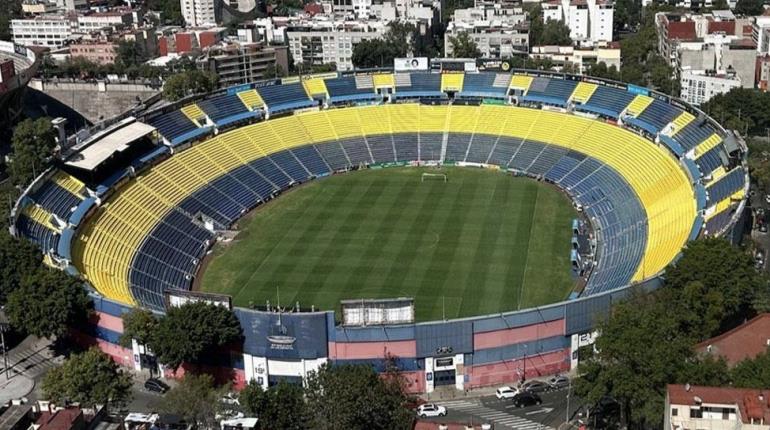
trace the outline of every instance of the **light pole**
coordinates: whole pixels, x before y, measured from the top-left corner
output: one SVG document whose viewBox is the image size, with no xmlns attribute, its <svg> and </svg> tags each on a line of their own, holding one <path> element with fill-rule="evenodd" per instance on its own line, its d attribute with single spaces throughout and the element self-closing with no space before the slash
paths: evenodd
<svg viewBox="0 0 770 430">
<path fill-rule="evenodd" d="M 9 372 L 5 339 L 4 338 L 4 333 L 10 330 L 10 324 L 4 311 L 1 307 L 0 310 L 0 340 L 3 356 L 3 366 L 6 379 L 7 381 L 9 378 Z"/>
<path fill-rule="evenodd" d="M 525 343 L 524 348 L 524 361 L 523 366 L 522 383 L 526 382 L 526 367 L 527 353 L 527 349 L 528 347 Z"/>
</svg>

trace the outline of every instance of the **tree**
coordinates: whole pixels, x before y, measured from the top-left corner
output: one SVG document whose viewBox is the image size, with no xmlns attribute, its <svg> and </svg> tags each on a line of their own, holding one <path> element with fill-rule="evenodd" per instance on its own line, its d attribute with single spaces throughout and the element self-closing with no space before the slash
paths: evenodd
<svg viewBox="0 0 770 430">
<path fill-rule="evenodd" d="M 3 3 L 3 7 L 0 10 L 0 40 L 11 40 L 10 24 L 12 19 L 22 18 L 21 0 L 10 0 Z"/>
<path fill-rule="evenodd" d="M 149 338 L 148 345 L 161 363 L 176 369 L 184 362 L 196 363 L 200 361 L 204 353 L 217 349 L 241 339 L 242 335 L 240 324 L 233 312 L 226 308 L 202 302 L 196 302 L 169 309 L 165 318 L 161 319 Z"/>
<path fill-rule="evenodd" d="M 737 15 L 741 15 L 752 16 L 760 15 L 764 12 L 763 1 L 761 0 L 738 0 L 734 11 Z"/>
<path fill-rule="evenodd" d="M 572 44 L 572 41 L 570 37 L 570 29 L 562 20 L 548 20 L 544 22 L 541 38 L 538 45 L 547 45 L 568 46 Z"/>
<path fill-rule="evenodd" d="M 132 339 L 136 340 L 141 345 L 147 345 L 158 324 L 158 320 L 152 312 L 144 309 L 135 308 L 123 315 L 123 333 L 120 338 L 120 344 L 126 347 L 131 347 Z"/>
<path fill-rule="evenodd" d="M 770 192 L 770 143 L 754 138 L 747 139 L 748 152 L 748 156 L 747 160 L 751 179 L 756 182 L 760 190 L 765 194 Z"/>
<path fill-rule="evenodd" d="M 745 388 L 767 389 L 770 385 L 770 353 L 766 351 L 751 359 L 741 360 L 732 370 L 731 375 L 735 386 Z"/>
<path fill-rule="evenodd" d="M 770 128 L 770 109 L 766 109 L 770 104 L 770 93 L 762 92 L 756 89 L 736 88 L 724 94 L 720 94 L 713 97 L 700 108 L 728 128 L 752 135 L 767 135 Z"/>
<path fill-rule="evenodd" d="M 608 68 L 605 62 L 598 62 L 590 67 L 587 73 L 591 76 L 607 79 L 614 80 L 620 80 L 620 75 L 618 69 L 613 65 Z"/>
<path fill-rule="evenodd" d="M 392 65 L 394 56 L 387 42 L 382 39 L 370 39 L 361 41 L 355 45 L 351 59 L 354 65 L 358 68 L 365 68 L 384 67 Z"/>
<path fill-rule="evenodd" d="M 35 120 L 27 119 L 19 123 L 14 130 L 11 143 L 13 154 L 10 167 L 11 176 L 15 184 L 22 186 L 29 184 L 33 178 L 47 167 L 56 145 L 56 134 L 49 118 L 40 118 Z"/>
<path fill-rule="evenodd" d="M 174 25 L 184 25 L 184 20 L 181 11 L 181 2 L 173 0 L 148 0 L 145 4 L 148 9 L 154 11 L 161 11 L 161 18 L 165 24 Z"/>
<path fill-rule="evenodd" d="M 282 381 L 277 385 L 268 390 L 263 390 L 261 386 L 252 381 L 239 393 L 239 402 L 245 413 L 249 416 L 259 417 L 258 428 L 264 430 L 275 428 L 291 430 L 295 429 L 299 430 L 307 428 L 307 412 L 303 396 L 303 388 L 299 385 L 290 384 Z"/>
<path fill-rule="evenodd" d="M 172 75 L 165 81 L 163 92 L 165 97 L 171 101 L 175 101 L 189 95 L 210 92 L 217 88 L 218 82 L 218 76 L 212 72 L 195 70 L 189 70 Z"/>
<path fill-rule="evenodd" d="M 6 303 L 8 295 L 19 287 L 24 276 L 38 270 L 42 262 L 42 257 L 40 251 L 30 242 L 12 237 L 5 230 L 0 233 L 0 307 Z"/>
<path fill-rule="evenodd" d="M 42 388 L 47 398 L 62 406 L 67 402 L 78 402 L 91 407 L 98 405 L 113 406 L 125 405 L 131 398 L 132 378 L 106 355 L 96 348 L 91 348 L 85 352 L 73 355 L 66 360 L 62 366 L 52 368 L 44 378 Z"/>
<path fill-rule="evenodd" d="M 722 330 L 733 327 L 755 313 L 752 305 L 757 293 L 768 288 L 767 279 L 755 270 L 752 256 L 721 238 L 709 238 L 690 242 L 684 250 L 680 259 L 666 270 L 666 288 L 676 295 L 671 300 L 677 300 L 682 306 L 677 312 L 681 315 L 689 315 L 685 311 L 692 310 L 690 323 L 685 326 L 699 340 L 718 334 Z M 701 303 L 696 309 L 695 302 Z"/>
<path fill-rule="evenodd" d="M 457 58 L 477 58 L 481 56 L 481 52 L 473 39 L 469 35 L 467 32 L 460 32 L 455 36 L 450 36 L 449 42 L 452 47 L 452 57 Z"/>
<path fill-rule="evenodd" d="M 180 415 L 190 424 L 194 423 L 209 428 L 218 428 L 217 415 L 226 409 L 220 399 L 230 390 L 228 386 L 216 387 L 213 376 L 206 374 L 197 375 L 187 374 L 178 386 L 171 389 L 164 397 L 160 403 L 159 410 L 166 413 Z"/>
<path fill-rule="evenodd" d="M 118 44 L 117 49 L 117 57 L 115 62 L 118 67 L 123 68 L 136 67 L 145 62 L 147 59 L 141 44 L 125 40 L 121 40 Z"/>
<path fill-rule="evenodd" d="M 340 428 L 353 429 L 359 428 L 376 429 L 411 429 L 413 414 L 404 405 L 406 398 L 401 385 L 382 378 L 368 365 L 351 365 L 331 366 L 326 364 L 316 372 L 311 372 L 306 379 L 306 391 L 307 409 L 310 413 L 311 427 L 318 429 L 336 429 Z"/>
<path fill-rule="evenodd" d="M 88 315 L 89 301 L 85 290 L 76 279 L 65 274 L 61 271 L 42 268 L 30 273 L 23 277 L 18 287 L 9 294 L 6 307 L 6 312 L 11 324 L 15 328 L 36 336 L 50 338 L 68 334 L 69 328 L 85 321 Z"/>
</svg>

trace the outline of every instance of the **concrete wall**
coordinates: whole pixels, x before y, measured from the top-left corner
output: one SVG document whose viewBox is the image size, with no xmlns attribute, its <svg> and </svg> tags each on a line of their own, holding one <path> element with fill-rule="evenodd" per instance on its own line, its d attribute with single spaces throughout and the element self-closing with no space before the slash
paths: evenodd
<svg viewBox="0 0 770 430">
<path fill-rule="evenodd" d="M 29 86 L 40 91 L 79 112 L 90 121 L 96 123 L 103 119 L 116 116 L 136 106 L 138 101 L 143 101 L 160 92 L 161 91 L 142 84 L 131 84 L 109 83 L 103 81 L 89 82 L 64 82 L 44 81 L 37 78 L 30 81 Z"/>
</svg>

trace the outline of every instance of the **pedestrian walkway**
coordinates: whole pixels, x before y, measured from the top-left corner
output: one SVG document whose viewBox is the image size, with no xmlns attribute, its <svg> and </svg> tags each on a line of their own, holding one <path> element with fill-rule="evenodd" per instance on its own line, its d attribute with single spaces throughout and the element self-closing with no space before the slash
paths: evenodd
<svg viewBox="0 0 770 430">
<path fill-rule="evenodd" d="M 469 399 L 470 400 L 458 400 L 441 402 L 441 405 L 446 407 L 449 410 L 456 410 L 482 419 L 486 423 L 494 424 L 495 429 L 535 430 L 554 430 L 552 427 L 546 426 L 540 423 L 484 406 L 480 402 Z"/>
<path fill-rule="evenodd" d="M 27 396 L 35 387 L 36 383 L 52 368 L 60 365 L 64 357 L 54 355 L 49 340 L 29 336 L 8 352 L 8 375 L 6 379 L 6 371 L 3 367 L 2 359 L 0 357 L 0 405 L 12 400 Z"/>
</svg>

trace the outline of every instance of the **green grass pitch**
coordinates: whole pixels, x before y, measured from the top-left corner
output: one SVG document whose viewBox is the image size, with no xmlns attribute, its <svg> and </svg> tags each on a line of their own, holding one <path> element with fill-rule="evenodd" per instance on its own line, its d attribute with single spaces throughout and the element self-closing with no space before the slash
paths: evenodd
<svg viewBox="0 0 770 430">
<path fill-rule="evenodd" d="M 282 306 L 293 306 L 297 300 L 303 308 L 338 309 L 340 299 L 414 297 L 417 321 L 447 318 L 479 315 L 542 305 L 565 299 L 574 285 L 569 260 L 572 220 L 576 215 L 568 198 L 552 186 L 498 172 L 469 168 L 419 168 L 408 167 L 366 170 L 318 180 L 290 192 L 262 207 L 240 222 L 241 231 L 232 244 L 218 245 L 201 281 L 201 290 L 232 295 L 234 303 L 241 306 L 262 305 L 269 299 L 274 305 L 278 286 Z M 421 181 L 422 172 L 446 173 L 449 181 L 433 180 Z"/>
</svg>

